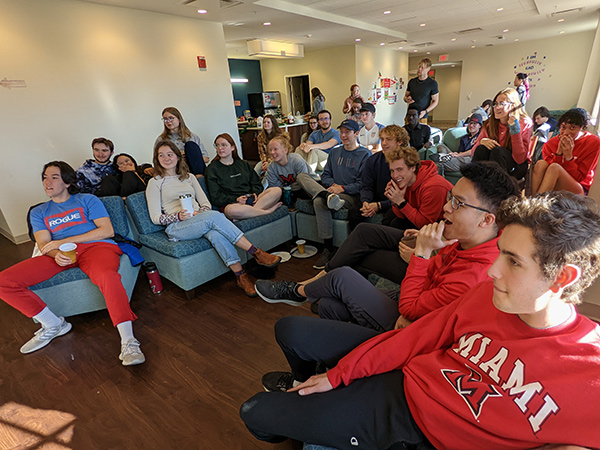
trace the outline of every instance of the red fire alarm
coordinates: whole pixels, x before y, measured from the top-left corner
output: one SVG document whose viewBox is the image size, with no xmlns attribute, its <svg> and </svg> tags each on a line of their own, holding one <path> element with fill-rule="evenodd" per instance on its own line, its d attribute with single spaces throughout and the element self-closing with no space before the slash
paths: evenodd
<svg viewBox="0 0 600 450">
<path fill-rule="evenodd" d="M 201 69 L 205 69 L 207 68 L 205 56 L 197 56 L 198 66 Z"/>
</svg>

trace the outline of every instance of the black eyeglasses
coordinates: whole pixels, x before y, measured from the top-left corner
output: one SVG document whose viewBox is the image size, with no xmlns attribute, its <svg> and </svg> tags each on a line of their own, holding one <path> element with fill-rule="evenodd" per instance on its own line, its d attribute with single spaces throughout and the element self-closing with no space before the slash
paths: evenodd
<svg viewBox="0 0 600 450">
<path fill-rule="evenodd" d="M 465 206 L 468 207 L 491 214 L 489 210 L 479 207 L 468 204 L 460 201 L 455 197 L 454 196 L 451 191 L 448 191 L 447 196 L 447 202 L 450 202 L 451 206 L 454 210 L 458 210 L 461 206 Z"/>
</svg>

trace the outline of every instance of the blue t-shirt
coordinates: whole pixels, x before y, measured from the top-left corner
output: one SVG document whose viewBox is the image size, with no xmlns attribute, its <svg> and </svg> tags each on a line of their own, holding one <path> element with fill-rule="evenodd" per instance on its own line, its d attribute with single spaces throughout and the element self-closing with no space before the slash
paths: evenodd
<svg viewBox="0 0 600 450">
<path fill-rule="evenodd" d="M 314 144 L 318 144 L 329 141 L 329 140 L 334 139 L 337 141 L 337 144 L 333 144 L 330 148 L 326 149 L 320 149 L 327 153 L 336 145 L 341 144 L 341 141 L 338 130 L 332 128 L 326 133 L 324 133 L 319 129 L 311 133 L 308 139 L 310 141 Z"/>
<path fill-rule="evenodd" d="M 93 230 L 97 228 L 93 220 L 109 216 L 103 204 L 97 197 L 90 194 L 73 194 L 65 203 L 57 203 L 53 201 L 49 201 L 33 209 L 30 215 L 30 220 L 34 233 L 45 229 L 51 233 L 52 241 L 66 239 L 73 236 L 80 235 Z M 93 242 L 102 242 L 115 243 L 112 240 L 98 240 Z"/>
</svg>

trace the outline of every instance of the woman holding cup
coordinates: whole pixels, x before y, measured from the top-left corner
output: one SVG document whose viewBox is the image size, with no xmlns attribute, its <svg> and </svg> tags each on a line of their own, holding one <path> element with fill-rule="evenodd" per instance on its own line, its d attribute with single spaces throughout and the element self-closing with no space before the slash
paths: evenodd
<svg viewBox="0 0 600 450">
<path fill-rule="evenodd" d="M 236 145 L 232 137 L 227 132 L 217 136 L 214 142 L 217 155 L 206 169 L 206 183 L 213 205 L 220 208 L 229 219 L 244 219 L 273 213 L 281 204 L 280 199 L 283 191 L 278 187 L 272 187 L 264 189 L 259 177 L 250 164 L 240 159 L 237 153 Z"/>
<path fill-rule="evenodd" d="M 258 264 L 268 267 L 277 267 L 281 258 L 267 253 L 256 247 L 244 237 L 242 232 L 221 213 L 211 209 L 211 205 L 196 178 L 189 170 L 177 146 L 172 141 L 159 141 L 155 147 L 153 160 L 156 176 L 149 181 L 146 196 L 150 217 L 154 224 L 166 226 L 165 232 L 171 240 L 190 240 L 204 237 L 209 240 L 223 261 L 236 275 L 238 284 L 248 296 L 256 296 L 254 286 L 243 269 L 235 246 L 247 251 L 255 258 Z"/>
</svg>

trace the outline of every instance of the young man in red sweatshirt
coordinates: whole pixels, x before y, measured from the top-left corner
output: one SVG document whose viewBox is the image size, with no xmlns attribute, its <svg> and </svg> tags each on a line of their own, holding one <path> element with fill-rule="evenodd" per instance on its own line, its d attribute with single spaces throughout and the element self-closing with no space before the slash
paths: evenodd
<svg viewBox="0 0 600 450">
<path fill-rule="evenodd" d="M 517 449 L 600 448 L 600 436 L 593 425 L 599 419 L 600 387 L 596 379 L 600 368 L 600 326 L 577 313 L 574 305 L 600 272 L 600 211 L 592 200 L 566 192 L 550 192 L 531 198 L 512 198 L 498 209 L 497 218 L 504 230 L 498 241 L 500 254 L 489 270 L 492 279 L 481 283 L 454 302 L 427 315 L 404 329 L 387 332 L 367 340 L 344 356 L 342 348 L 330 349 L 328 341 L 306 329 L 306 347 L 298 351 L 284 350 L 295 371 L 306 373 L 315 362 L 323 362 L 331 369 L 308 380 L 287 392 L 258 393 L 241 407 L 241 416 L 249 430 L 260 440 L 277 442 L 289 437 L 299 440 L 337 448 L 424 448 L 473 450 Z"/>
<path fill-rule="evenodd" d="M 260 280 L 256 284 L 257 293 L 268 302 L 274 303 L 303 304 L 307 298 L 312 303 L 318 302 L 319 316 L 323 318 L 355 323 L 381 332 L 405 325 L 432 311 L 453 301 L 476 284 L 487 279 L 487 270 L 498 255 L 497 241 L 499 229 L 495 219 L 496 210 L 504 200 L 519 193 L 512 178 L 495 164 L 483 163 L 472 163 L 461 168 L 463 176 L 449 193 L 443 212 L 444 220 L 423 226 L 420 231 L 408 229 L 405 234 L 417 235 L 416 246 L 400 290 L 389 292 L 380 291 L 350 267 L 335 268 L 316 281 L 303 285 L 286 281 L 273 282 Z M 400 243 L 401 251 L 413 252 L 413 250 Z M 438 249 L 438 255 L 432 255 Z"/>
</svg>

